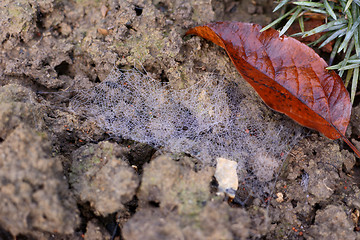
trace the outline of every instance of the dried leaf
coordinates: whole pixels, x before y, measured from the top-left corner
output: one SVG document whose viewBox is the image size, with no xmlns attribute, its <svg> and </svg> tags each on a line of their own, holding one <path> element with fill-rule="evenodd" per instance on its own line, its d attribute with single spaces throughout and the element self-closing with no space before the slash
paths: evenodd
<svg viewBox="0 0 360 240">
<path fill-rule="evenodd" d="M 200 36 L 215 43 L 225 49 L 233 63 L 244 79 L 248 81 L 268 106 L 275 110 L 285 114 L 300 124 L 318 131 L 331 139 L 343 138 L 360 157 L 360 153 L 345 136 L 345 132 L 350 120 L 351 108 L 349 95 L 340 77 L 333 71 L 326 70 L 327 65 L 325 61 L 316 54 L 313 50 L 302 43 L 290 37 L 283 36 L 279 38 L 279 33 L 273 29 L 260 32 L 262 27 L 256 24 L 235 22 L 217 22 L 193 28 L 188 31 L 186 35 L 192 34 Z"/>
</svg>

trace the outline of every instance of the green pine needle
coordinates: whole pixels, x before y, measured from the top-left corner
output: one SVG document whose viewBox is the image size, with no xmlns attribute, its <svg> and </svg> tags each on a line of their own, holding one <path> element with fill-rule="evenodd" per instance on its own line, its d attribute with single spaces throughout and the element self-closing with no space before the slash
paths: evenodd
<svg viewBox="0 0 360 240">
<path fill-rule="evenodd" d="M 327 0 L 324 0 L 324 6 L 329 15 L 335 20 L 337 20 L 336 14 L 334 12 L 331 6 L 330 5 Z"/>
<path fill-rule="evenodd" d="M 352 79 L 351 96 L 351 103 L 353 104 L 355 98 L 357 86 L 358 85 L 359 71 L 359 67 L 355 67 L 357 68 L 354 68 L 353 79 Z"/>
<path fill-rule="evenodd" d="M 299 7 L 288 21 L 280 32 L 279 35 L 280 36 L 284 34 L 290 27 L 295 20 L 298 16 L 302 10 L 302 9 L 303 8 Z"/>
</svg>

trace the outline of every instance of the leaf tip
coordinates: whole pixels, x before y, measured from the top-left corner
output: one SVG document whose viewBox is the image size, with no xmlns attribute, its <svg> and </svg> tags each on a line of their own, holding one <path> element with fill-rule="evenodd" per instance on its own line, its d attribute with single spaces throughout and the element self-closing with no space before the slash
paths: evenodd
<svg viewBox="0 0 360 240">
<path fill-rule="evenodd" d="M 195 35 L 196 33 L 195 28 L 197 27 L 193 28 L 192 28 L 187 31 L 186 30 L 185 36 L 191 35 Z"/>
</svg>

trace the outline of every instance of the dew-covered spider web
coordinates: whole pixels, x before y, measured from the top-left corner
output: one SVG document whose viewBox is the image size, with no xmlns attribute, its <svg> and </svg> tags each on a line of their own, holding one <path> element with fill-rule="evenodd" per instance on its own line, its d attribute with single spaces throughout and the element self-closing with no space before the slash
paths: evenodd
<svg viewBox="0 0 360 240">
<path fill-rule="evenodd" d="M 284 116 L 276 120 L 269 117 L 256 105 L 263 104 L 255 101 L 234 82 L 212 73 L 204 73 L 201 79 L 197 79 L 197 83 L 183 90 L 175 90 L 168 85 L 154 79 L 136 69 L 126 71 L 114 70 L 105 80 L 89 90 L 80 91 L 71 101 L 70 107 L 74 112 L 83 114 L 97 123 L 100 128 L 122 138 L 149 144 L 155 148 L 177 153 L 187 153 L 206 164 L 215 165 L 217 156 L 236 161 L 238 165 L 238 173 L 240 185 L 251 195 L 258 197 L 263 197 L 270 193 L 279 169 L 292 146 L 298 141 L 302 128 Z M 267 112 L 274 114 L 271 110 Z"/>
</svg>

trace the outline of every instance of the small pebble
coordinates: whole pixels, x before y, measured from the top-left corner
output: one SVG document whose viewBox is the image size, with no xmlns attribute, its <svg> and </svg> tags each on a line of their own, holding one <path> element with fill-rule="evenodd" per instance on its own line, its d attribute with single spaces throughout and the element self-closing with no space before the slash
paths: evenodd
<svg viewBox="0 0 360 240">
<path fill-rule="evenodd" d="M 238 178 L 236 168 L 237 170 L 237 162 L 233 161 L 223 158 L 217 158 L 217 165 L 215 173 L 215 177 L 217 180 L 219 184 L 218 191 L 221 192 L 225 192 L 229 197 L 233 198 L 235 197 L 235 193 L 238 187 Z"/>
<path fill-rule="evenodd" d="M 98 28 L 97 30 L 101 35 L 106 36 L 109 34 L 109 30 L 102 28 Z"/>
<path fill-rule="evenodd" d="M 104 5 L 102 5 L 101 8 L 101 14 L 104 19 L 107 15 L 109 9 Z"/>
<path fill-rule="evenodd" d="M 275 195 L 277 196 L 276 200 L 278 203 L 282 203 L 284 200 L 283 195 L 284 194 L 280 192 Z"/>
</svg>

